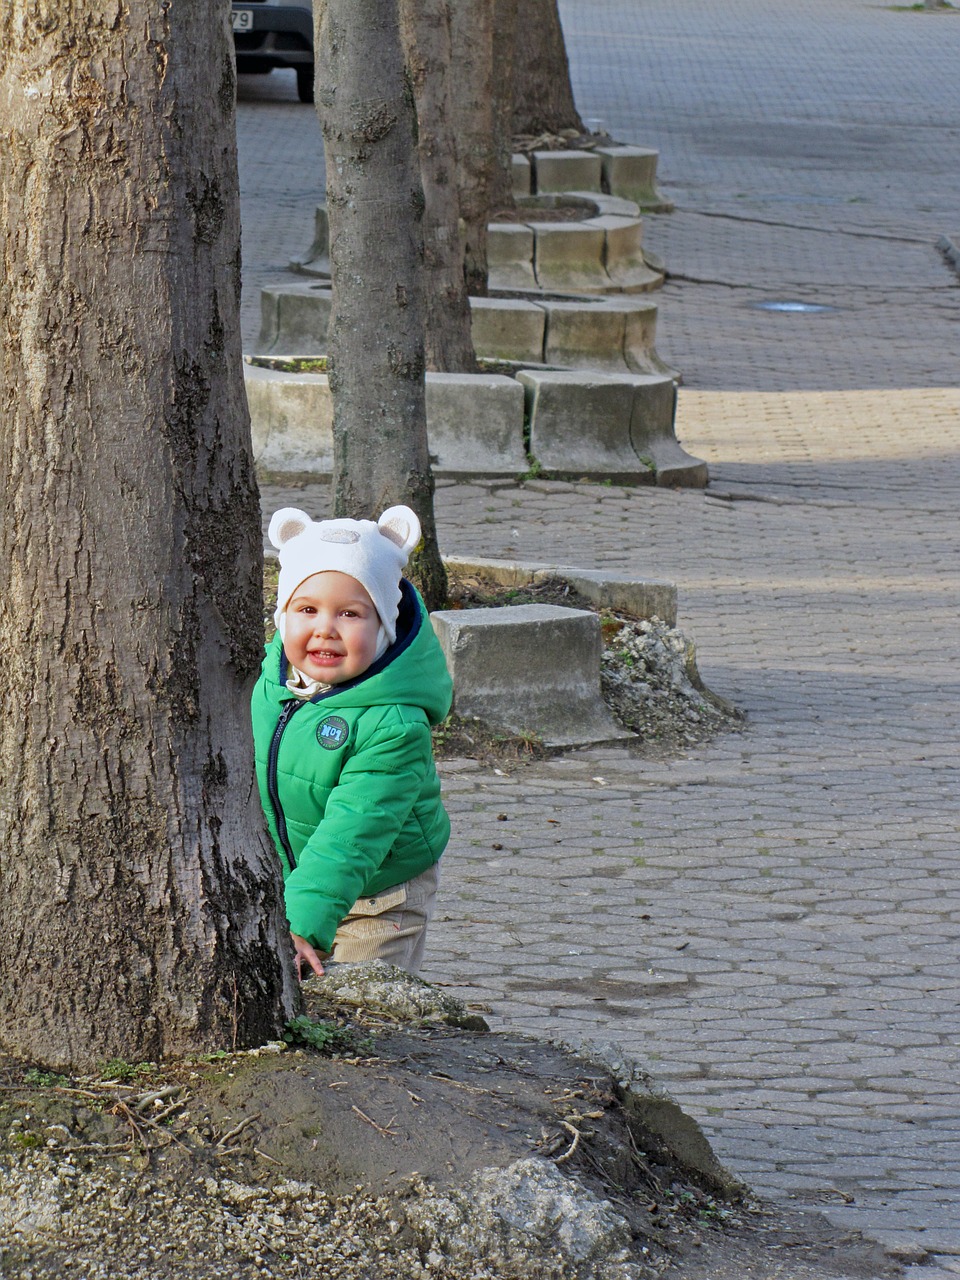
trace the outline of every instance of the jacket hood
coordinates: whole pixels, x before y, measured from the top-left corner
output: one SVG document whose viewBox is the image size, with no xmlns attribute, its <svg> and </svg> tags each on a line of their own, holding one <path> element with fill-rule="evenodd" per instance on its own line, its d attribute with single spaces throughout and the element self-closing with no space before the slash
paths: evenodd
<svg viewBox="0 0 960 1280">
<path fill-rule="evenodd" d="M 310 702 L 344 708 L 400 704 L 422 708 L 431 723 L 438 723 L 449 712 L 452 694 L 452 683 L 443 653 L 422 600 L 411 583 L 402 578 L 396 640 L 364 673 L 352 680 L 316 695 Z M 263 676 L 275 699 L 285 701 L 295 697 L 284 685 L 289 675 L 289 665 L 278 633 L 268 646 L 263 668 Z"/>
</svg>

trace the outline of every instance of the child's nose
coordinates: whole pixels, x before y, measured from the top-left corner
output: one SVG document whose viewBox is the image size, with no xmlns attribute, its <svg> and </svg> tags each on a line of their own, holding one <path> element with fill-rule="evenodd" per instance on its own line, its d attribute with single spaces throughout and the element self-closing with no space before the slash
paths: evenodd
<svg viewBox="0 0 960 1280">
<path fill-rule="evenodd" d="M 316 619 L 315 628 L 316 632 L 322 636 L 332 636 L 336 631 L 335 618 L 333 615 L 326 615 L 318 614 Z"/>
</svg>

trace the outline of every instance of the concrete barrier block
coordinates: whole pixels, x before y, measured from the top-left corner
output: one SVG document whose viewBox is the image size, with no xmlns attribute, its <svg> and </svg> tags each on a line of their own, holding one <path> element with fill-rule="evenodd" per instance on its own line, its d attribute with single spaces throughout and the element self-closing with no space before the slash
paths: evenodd
<svg viewBox="0 0 960 1280">
<path fill-rule="evenodd" d="M 534 270 L 534 231 L 528 226 L 518 223 L 493 223 L 488 226 L 487 248 L 489 281 L 490 288 L 507 290 L 518 289 L 536 289 L 537 282 Z"/>
<path fill-rule="evenodd" d="M 603 215 L 592 220 L 591 224 L 603 230 L 605 238 L 604 261 L 607 276 L 612 285 L 626 293 L 644 292 L 662 286 L 664 274 L 651 269 L 644 257 L 642 245 L 643 226 L 640 218 Z"/>
<path fill-rule="evenodd" d="M 555 578 L 567 583 L 583 597 L 598 608 L 607 608 L 641 619 L 658 617 L 673 627 L 677 616 L 677 589 L 674 583 L 654 578 L 632 579 L 614 576 L 602 571 L 586 570 L 570 566 L 459 556 L 445 556 L 444 563 L 451 572 L 464 576 L 474 576 L 508 588 L 520 588 Z"/>
<path fill-rule="evenodd" d="M 581 192 L 564 193 L 566 198 L 574 197 L 588 199 L 594 207 L 593 216 L 610 216 L 636 218 L 640 217 L 640 210 L 636 203 L 628 199 L 603 193 Z"/>
<path fill-rule="evenodd" d="M 524 370 L 517 377 L 525 389 L 530 430 L 530 452 L 546 477 L 574 477 L 585 476 L 614 479 L 627 483 L 653 483 L 653 466 L 643 462 L 633 447 L 630 432 L 634 395 L 632 381 L 628 376 L 610 377 L 599 374 Z"/>
<path fill-rule="evenodd" d="M 299 283 L 290 285 L 267 287 L 261 291 L 261 332 L 255 348 L 255 354 L 279 353 L 305 356 L 325 354 L 328 328 L 332 306 L 332 296 L 329 287 L 311 283 Z"/>
<path fill-rule="evenodd" d="M 480 476 L 515 477 L 529 468 L 524 441 L 524 389 L 516 380 L 500 375 L 426 374 L 426 402 L 428 441 L 436 476 L 463 479 Z M 256 463 L 260 471 L 286 475 L 330 475 L 333 469 L 333 403 L 326 374 L 286 372 L 245 363 L 244 372 Z"/>
<path fill-rule="evenodd" d="M 626 372 L 628 368 L 624 358 L 625 312 L 608 307 L 609 300 L 570 302 L 544 299 L 541 304 L 546 315 L 546 328 L 543 363 L 612 372 Z"/>
<path fill-rule="evenodd" d="M 254 458 L 258 471 L 289 475 L 331 475 L 333 460 L 333 403 L 326 375 L 290 373 L 267 369 L 244 363 L 244 376 L 247 399 L 250 412 Z"/>
<path fill-rule="evenodd" d="M 529 469 L 524 440 L 524 389 L 515 379 L 497 375 L 427 373 L 426 378 L 426 405 L 429 445 L 436 475 L 463 479 L 477 476 L 508 477 L 519 475 Z"/>
<path fill-rule="evenodd" d="M 467 576 L 477 576 L 492 583 L 510 588 L 531 585 L 539 572 L 546 571 L 548 577 L 550 566 L 543 562 L 525 562 L 497 559 L 480 559 L 468 556 L 443 556 L 444 565 L 455 572 Z"/>
<path fill-rule="evenodd" d="M 482 358 L 543 363 L 544 356 L 545 313 L 542 305 L 515 299 L 472 297 L 470 301 L 471 309 L 471 330 L 476 355 Z"/>
<path fill-rule="evenodd" d="M 640 619 L 658 618 L 675 627 L 677 616 L 677 587 L 673 582 L 652 578 L 642 580 L 616 577 L 602 571 L 583 570 L 561 566 L 546 572 L 539 570 L 536 580 L 551 576 L 559 576 L 589 602 L 599 608 L 607 608 Z"/>
<path fill-rule="evenodd" d="M 528 156 L 515 153 L 511 157 L 512 192 L 514 196 L 522 196 L 530 194 L 532 186 L 532 167 Z"/>
<path fill-rule="evenodd" d="M 605 192 L 632 200 L 643 210 L 659 212 L 670 212 L 674 207 L 673 203 L 665 198 L 656 186 L 658 151 L 649 148 L 630 146 L 597 147 L 597 153 L 602 165 L 602 187 Z"/>
<path fill-rule="evenodd" d="M 525 605 L 499 608 L 435 612 L 430 616 L 450 669 L 454 686 L 453 708 L 460 717 L 475 716 L 488 723 L 517 733 L 537 733 L 548 745 L 565 747 L 634 737 L 616 723 L 602 699 L 599 684 L 601 643 L 599 619 L 594 613 L 545 605 Z"/>
<path fill-rule="evenodd" d="M 303 257 L 291 261 L 290 269 L 306 275 L 330 278 L 329 243 L 329 224 L 326 206 L 321 204 L 315 208 L 315 218 L 314 237 L 311 245 Z"/>
<path fill-rule="evenodd" d="M 535 237 L 535 271 L 537 284 L 544 290 L 565 291 L 595 290 L 609 285 L 603 264 L 605 237 L 604 230 L 590 222 L 531 222 L 529 224 Z"/>
<path fill-rule="evenodd" d="M 596 152 L 576 150 L 561 151 L 536 151 L 532 154 L 533 172 L 533 189 L 537 194 L 553 192 L 601 192 L 602 159 Z"/>
<path fill-rule="evenodd" d="M 708 483 L 707 463 L 687 453 L 676 439 L 675 428 L 677 389 L 673 379 L 663 376 L 634 376 L 631 380 L 633 387 L 633 401 L 631 414 L 630 437 L 634 449 L 639 456 L 649 459 L 655 469 L 657 486 L 702 488 Z"/>
<path fill-rule="evenodd" d="M 631 372 L 639 374 L 660 374 L 675 378 L 679 375 L 659 357 L 655 347 L 658 310 L 655 302 L 640 297 L 607 297 L 602 305 L 611 315 L 616 314 L 622 316 L 623 330 L 622 358 L 624 367 Z"/>
</svg>

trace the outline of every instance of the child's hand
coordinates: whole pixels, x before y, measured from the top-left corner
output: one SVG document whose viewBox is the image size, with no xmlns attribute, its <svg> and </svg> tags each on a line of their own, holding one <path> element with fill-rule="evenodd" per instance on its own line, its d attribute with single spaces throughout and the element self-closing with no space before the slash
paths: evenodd
<svg viewBox="0 0 960 1280">
<path fill-rule="evenodd" d="M 303 981 L 303 967 L 304 961 L 316 975 L 321 976 L 325 973 L 317 951 L 304 938 L 291 932 L 291 938 L 296 952 L 295 961 L 295 969 L 298 980 Z"/>
</svg>

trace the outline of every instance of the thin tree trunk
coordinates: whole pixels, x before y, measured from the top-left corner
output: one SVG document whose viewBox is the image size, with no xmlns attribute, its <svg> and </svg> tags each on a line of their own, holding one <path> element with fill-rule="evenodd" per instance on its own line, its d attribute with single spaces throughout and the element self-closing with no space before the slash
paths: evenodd
<svg viewBox="0 0 960 1280">
<path fill-rule="evenodd" d="M 492 54 L 494 73 L 493 128 L 493 146 L 494 150 L 489 199 L 490 213 L 512 208 L 515 204 L 512 168 L 513 138 L 513 99 L 512 95 L 515 49 L 518 21 L 518 0 L 494 0 Z"/>
<path fill-rule="evenodd" d="M 584 127 L 574 103 L 567 54 L 556 0 L 523 0 L 522 21 L 517 22 L 514 58 L 513 99 L 513 134 L 558 133 L 565 129 L 583 131 Z"/>
<path fill-rule="evenodd" d="M 241 373 L 238 314 L 239 212 L 235 155 L 233 54 L 224 10 L 209 6 L 62 0 L 53 8 L 9 0 L 0 13 L 0 99 L 5 104 L 0 173 L 0 481 L 6 493 L 0 559 L 0 644 L 6 657 L 0 678 L 0 1039 L 7 1050 L 52 1066 L 87 1067 L 114 1056 L 136 1061 L 259 1042 L 276 1035 L 295 1002 L 277 863 L 257 808 L 247 701 L 262 641 L 260 523 Z"/>
<path fill-rule="evenodd" d="M 452 126 L 451 101 L 451 48 L 448 0 L 400 0 L 401 35 L 417 108 L 419 166 L 424 195 L 423 239 L 424 245 L 425 347 L 427 369 L 451 372 L 476 372 L 477 366 L 471 331 L 471 316 L 463 266 L 464 248 L 460 225 L 460 205 L 457 184 L 456 145 Z"/>
<path fill-rule="evenodd" d="M 402 55 L 397 0 L 323 0 L 315 5 L 317 62 L 316 101 L 324 137 L 333 303 L 328 342 L 328 370 L 334 401 L 334 481 L 336 514 L 351 517 L 373 517 L 398 501 L 412 506 L 421 520 L 425 537 L 410 569 L 430 608 L 446 600 L 446 580 L 437 545 L 433 508 L 434 485 L 428 454 L 425 407 L 422 215 L 423 195 L 417 159 L 415 109 Z"/>
<path fill-rule="evenodd" d="M 493 0 L 450 0 L 452 56 L 458 85 L 452 101 L 452 115 L 458 150 L 458 183 L 464 242 L 464 269 L 468 293 L 474 296 L 486 296 L 488 285 L 487 252 L 487 228 L 491 211 L 491 191 L 495 158 L 494 129 Z"/>
</svg>

